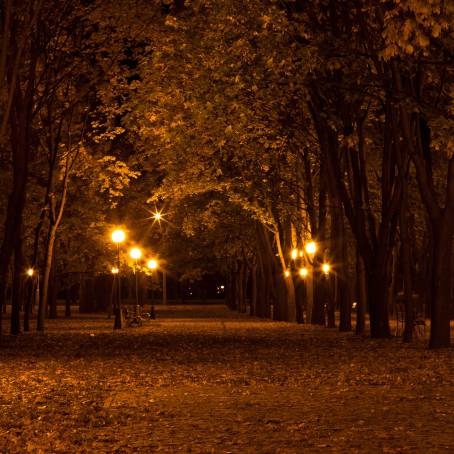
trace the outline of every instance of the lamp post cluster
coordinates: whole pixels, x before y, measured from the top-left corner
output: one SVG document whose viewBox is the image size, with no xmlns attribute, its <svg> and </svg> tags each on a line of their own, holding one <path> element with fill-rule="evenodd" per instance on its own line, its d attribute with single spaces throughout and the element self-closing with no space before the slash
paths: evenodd
<svg viewBox="0 0 454 454">
<path fill-rule="evenodd" d="M 317 276 L 320 272 L 327 278 L 330 273 L 332 268 L 329 262 L 325 260 L 321 263 L 315 260 L 315 255 L 318 249 L 318 244 L 314 241 L 310 241 L 304 245 L 304 248 L 300 250 L 296 249 L 292 249 L 290 253 L 291 263 L 284 272 L 285 276 L 288 278 L 293 275 L 300 278 L 304 284 L 304 292 L 306 296 L 307 305 L 306 306 L 306 314 L 307 320 L 311 320 L 314 303 L 314 287 L 317 280 Z"/>
<path fill-rule="evenodd" d="M 114 278 L 114 286 L 117 290 L 115 293 L 116 297 L 114 307 L 115 316 L 114 329 L 118 329 L 122 327 L 121 296 L 120 274 L 121 269 L 120 256 L 120 245 L 126 240 L 126 235 L 124 231 L 120 229 L 117 229 L 112 232 L 111 237 L 112 241 L 117 245 L 117 255 L 116 266 L 112 267 L 111 272 Z M 135 318 L 138 318 L 140 314 L 139 295 L 139 261 L 142 257 L 143 253 L 139 247 L 135 246 L 129 250 L 129 256 L 133 261 L 133 270 L 135 278 Z M 158 262 L 154 259 L 149 259 L 147 262 L 147 266 L 152 273 L 158 266 Z M 152 307 L 151 312 L 154 313 L 153 302 L 152 298 Z"/>
<path fill-rule="evenodd" d="M 315 266 L 314 259 L 315 254 L 317 250 L 317 245 L 313 240 L 305 244 L 305 255 L 303 250 L 293 249 L 291 252 L 291 257 L 295 264 L 297 263 L 298 259 L 303 259 L 304 256 L 306 256 L 309 266 L 313 271 Z M 301 278 L 305 278 L 309 276 L 309 269 L 304 263 L 298 270 L 298 274 Z M 331 265 L 326 261 L 321 264 L 321 271 L 326 275 L 330 274 L 331 269 Z M 287 277 L 291 275 L 290 269 L 286 269 L 284 273 Z M 303 261 L 306 262 L 306 260 Z"/>
</svg>

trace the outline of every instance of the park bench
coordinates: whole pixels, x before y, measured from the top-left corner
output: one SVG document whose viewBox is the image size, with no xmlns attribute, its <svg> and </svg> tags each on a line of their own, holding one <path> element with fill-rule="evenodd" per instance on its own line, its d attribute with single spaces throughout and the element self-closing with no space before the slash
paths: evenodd
<svg viewBox="0 0 454 454">
<path fill-rule="evenodd" d="M 155 319 L 155 313 L 154 306 L 152 306 L 150 312 L 145 312 L 142 306 L 138 305 L 134 305 L 132 309 L 126 305 L 122 309 L 124 318 L 127 322 L 126 326 L 130 327 L 137 326 L 142 326 L 143 322 L 147 321 L 151 319 Z"/>
</svg>

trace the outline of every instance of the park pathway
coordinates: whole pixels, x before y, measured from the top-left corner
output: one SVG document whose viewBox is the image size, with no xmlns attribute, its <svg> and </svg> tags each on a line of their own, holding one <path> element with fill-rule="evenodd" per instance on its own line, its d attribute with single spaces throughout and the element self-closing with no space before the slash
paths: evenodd
<svg viewBox="0 0 454 454">
<path fill-rule="evenodd" d="M 421 341 L 406 347 L 397 340 L 375 341 L 332 330 L 260 320 L 228 311 L 224 306 L 157 306 L 157 319 L 141 327 L 112 332 L 112 321 L 102 316 L 78 317 L 50 322 L 48 333 L 43 336 L 33 333 L 6 339 L 0 347 L 1 378 L 0 452 L 150 453 L 154 452 L 231 453 L 297 453 L 454 452 L 454 367 L 452 351 L 430 352 Z"/>
</svg>

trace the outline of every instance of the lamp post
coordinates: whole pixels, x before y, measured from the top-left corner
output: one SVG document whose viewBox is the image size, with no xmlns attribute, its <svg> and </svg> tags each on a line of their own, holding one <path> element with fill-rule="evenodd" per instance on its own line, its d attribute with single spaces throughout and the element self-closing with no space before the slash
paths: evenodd
<svg viewBox="0 0 454 454">
<path fill-rule="evenodd" d="M 329 264 L 325 262 L 322 266 L 322 270 L 325 275 L 328 275 L 330 271 L 331 267 L 330 264 Z"/>
<path fill-rule="evenodd" d="M 137 247 L 135 247 L 131 249 L 129 253 L 130 257 L 134 260 L 134 267 L 133 267 L 135 278 L 135 290 L 136 306 L 135 311 L 137 317 L 139 314 L 139 302 L 138 283 L 137 262 L 141 257 L 142 255 L 142 251 Z"/>
<path fill-rule="evenodd" d="M 25 302 L 24 313 L 24 331 L 30 331 L 30 317 L 32 309 L 35 307 L 36 302 L 39 297 L 39 272 L 36 272 L 34 268 L 31 267 L 26 270 L 26 275 L 28 276 L 28 280 L 27 284 L 28 290 L 27 298 Z"/>
<path fill-rule="evenodd" d="M 309 241 L 305 246 L 306 254 L 308 258 L 309 268 L 307 271 L 306 277 L 307 305 L 307 312 L 306 317 L 307 323 L 311 323 L 312 317 L 312 311 L 314 303 L 314 278 L 315 280 L 314 271 L 314 257 L 317 250 L 317 244 L 313 241 Z"/>
<path fill-rule="evenodd" d="M 150 314 L 150 318 L 155 318 L 154 302 L 154 298 L 153 277 L 153 270 L 157 269 L 158 264 L 156 260 L 154 259 L 150 259 L 147 263 L 148 268 L 150 269 L 151 277 L 151 297 Z"/>
<path fill-rule="evenodd" d="M 115 299 L 115 307 L 114 311 L 115 315 L 114 325 L 114 329 L 122 329 L 121 304 L 121 295 L 120 268 L 120 244 L 124 241 L 126 236 L 124 231 L 120 229 L 117 229 L 112 232 L 111 238 L 113 242 L 117 245 L 117 262 L 116 267 L 112 268 L 112 272 L 114 279 L 114 286 L 117 285 L 117 296 Z"/>
</svg>

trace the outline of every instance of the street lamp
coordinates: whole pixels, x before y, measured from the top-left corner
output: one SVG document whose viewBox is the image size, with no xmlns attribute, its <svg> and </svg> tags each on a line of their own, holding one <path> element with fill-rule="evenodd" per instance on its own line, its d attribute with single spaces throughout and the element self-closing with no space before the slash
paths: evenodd
<svg viewBox="0 0 454 454">
<path fill-rule="evenodd" d="M 291 252 L 291 257 L 293 260 L 297 260 L 296 259 L 298 255 L 298 251 L 297 249 L 293 249 Z"/>
<path fill-rule="evenodd" d="M 147 263 L 148 268 L 151 270 L 155 270 L 157 267 L 157 261 L 153 259 L 150 259 Z"/>
<path fill-rule="evenodd" d="M 135 285 L 136 307 L 137 316 L 138 316 L 139 306 L 138 282 L 137 263 L 137 261 L 141 258 L 142 254 L 142 251 L 137 247 L 133 247 L 135 248 L 130 249 L 129 255 L 134 261 L 134 265 Z"/>
<path fill-rule="evenodd" d="M 33 277 L 34 273 L 34 269 L 33 268 L 29 268 L 27 271 L 27 275 L 30 277 Z"/>
<path fill-rule="evenodd" d="M 306 315 L 306 319 L 310 322 L 312 319 L 312 311 L 314 304 L 314 288 L 316 276 L 314 265 L 314 260 L 317 249 L 317 245 L 313 240 L 305 244 L 305 250 L 307 255 L 309 268 L 305 278 L 306 286 L 307 298 Z"/>
<path fill-rule="evenodd" d="M 114 313 L 115 311 L 114 329 L 118 329 L 122 328 L 121 311 L 121 285 L 119 272 L 120 270 L 120 244 L 124 241 L 126 236 L 124 231 L 121 229 L 117 229 L 112 232 L 111 237 L 113 243 L 117 245 L 117 262 L 116 267 L 112 268 L 112 272 L 114 279 L 114 285 L 117 284 L 117 295 L 115 307 Z"/>
<path fill-rule="evenodd" d="M 129 253 L 130 257 L 136 261 L 141 258 L 142 254 L 141 250 L 139 248 L 135 247 L 131 249 Z"/>
<path fill-rule="evenodd" d="M 150 259 L 147 263 L 148 268 L 150 269 L 151 277 L 151 299 L 150 318 L 155 318 L 154 301 L 153 277 L 153 270 L 157 269 L 158 265 L 157 261 L 154 259 Z"/>
<path fill-rule="evenodd" d="M 125 239 L 125 233 L 123 230 L 119 229 L 113 231 L 111 237 L 113 242 L 118 244 L 123 242 Z"/>
<path fill-rule="evenodd" d="M 315 242 L 314 241 L 310 241 L 312 242 L 307 243 L 305 247 L 305 249 L 308 254 L 312 256 L 314 255 L 317 249 L 317 246 Z"/>
<path fill-rule="evenodd" d="M 304 267 L 299 270 L 299 273 L 302 278 L 306 278 L 308 275 L 308 269 L 305 267 Z"/>
<path fill-rule="evenodd" d="M 326 263 L 323 263 L 322 268 L 323 273 L 326 275 L 328 275 L 330 271 L 331 267 L 330 264 Z"/>
</svg>

